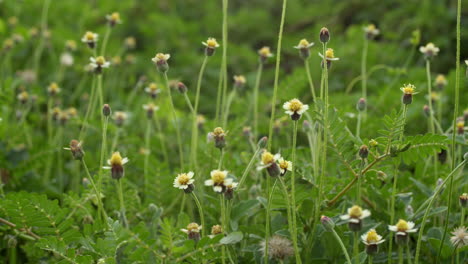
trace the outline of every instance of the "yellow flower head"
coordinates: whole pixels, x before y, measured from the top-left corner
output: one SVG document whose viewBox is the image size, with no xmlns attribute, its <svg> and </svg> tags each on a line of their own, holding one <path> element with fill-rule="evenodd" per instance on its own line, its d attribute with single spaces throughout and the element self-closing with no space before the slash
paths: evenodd
<svg viewBox="0 0 468 264">
<path fill-rule="evenodd" d="M 369 243 L 374 243 L 379 241 L 377 232 L 373 229 L 372 229 L 367 233 L 366 240 Z"/>
<path fill-rule="evenodd" d="M 332 48 L 328 48 L 325 53 L 326 58 L 334 58 L 334 50 Z"/>
<path fill-rule="evenodd" d="M 53 95 L 56 94 L 60 92 L 60 89 L 58 85 L 54 82 L 52 82 L 49 86 L 47 90 L 48 90 L 49 93 Z"/>
<path fill-rule="evenodd" d="M 115 166 L 115 165 L 120 166 L 124 165 L 123 164 L 123 159 L 119 152 L 114 152 L 111 157 L 110 161 L 110 165 Z"/>
<path fill-rule="evenodd" d="M 72 118 L 77 116 L 78 114 L 77 109 L 73 107 L 71 107 L 67 109 L 67 112 Z"/>
<path fill-rule="evenodd" d="M 371 139 L 369 142 L 369 144 L 371 147 L 375 147 L 379 144 L 378 143 L 375 139 Z"/>
<path fill-rule="evenodd" d="M 246 82 L 246 78 L 242 75 L 236 75 L 233 77 L 236 84 L 245 84 Z"/>
<path fill-rule="evenodd" d="M 204 124 L 206 121 L 205 117 L 202 115 L 197 115 L 197 124 Z"/>
<path fill-rule="evenodd" d="M 295 47 L 300 48 L 306 48 L 310 47 L 310 43 L 305 39 L 301 39 L 299 42 L 299 44 Z"/>
<path fill-rule="evenodd" d="M 85 35 L 85 39 L 88 41 L 95 41 L 96 37 L 96 34 L 90 31 L 87 31 Z"/>
<path fill-rule="evenodd" d="M 224 171 L 216 170 L 212 172 L 211 177 L 212 180 L 215 185 L 218 185 L 223 184 L 225 179 L 227 175 Z"/>
<path fill-rule="evenodd" d="M 262 154 L 261 159 L 263 164 L 265 165 L 270 164 L 274 162 L 274 155 L 271 153 L 267 151 L 264 151 Z"/>
<path fill-rule="evenodd" d="M 287 170 L 289 166 L 289 162 L 288 161 L 283 159 L 284 160 L 280 160 L 279 163 L 279 167 L 283 170 Z"/>
<path fill-rule="evenodd" d="M 289 109 L 290 111 L 295 112 L 299 111 L 302 107 L 303 106 L 302 102 L 297 99 L 294 99 L 290 101 L 290 105 Z"/>
<path fill-rule="evenodd" d="M 352 218 L 360 218 L 362 215 L 363 211 L 361 207 L 356 205 L 352 206 L 349 212 L 349 216 Z"/>
<path fill-rule="evenodd" d="M 134 48 L 136 45 L 136 39 L 133 37 L 127 37 L 125 40 L 125 45 L 129 48 Z"/>
<path fill-rule="evenodd" d="M 162 61 L 166 61 L 170 58 L 170 54 L 158 53 L 157 53 L 155 57 L 152 60 L 157 63 L 158 62 Z"/>
<path fill-rule="evenodd" d="M 217 42 L 215 38 L 208 38 L 206 42 L 202 42 L 203 45 L 207 47 L 212 49 L 217 48 L 220 46 L 218 42 Z"/>
<path fill-rule="evenodd" d="M 113 12 L 110 16 L 111 20 L 114 21 L 120 21 L 120 14 L 117 12 Z"/>
<path fill-rule="evenodd" d="M 155 83 L 150 83 L 149 86 L 148 86 L 151 91 L 153 91 L 157 90 L 157 84 Z"/>
<path fill-rule="evenodd" d="M 404 86 L 399 89 L 405 94 L 410 94 L 408 95 L 416 94 L 415 89 L 417 88 L 414 85 L 410 84 L 405 84 Z"/>
<path fill-rule="evenodd" d="M 459 129 L 463 129 L 464 127 L 464 122 L 465 121 L 461 120 L 456 123 L 456 127 Z"/>
<path fill-rule="evenodd" d="M 96 59 L 96 64 L 99 65 L 104 65 L 106 61 L 104 57 L 102 56 L 98 56 Z"/>
<path fill-rule="evenodd" d="M 265 46 L 261 48 L 258 52 L 261 57 L 266 57 L 264 58 L 271 57 L 274 55 L 271 52 L 269 47 Z"/>
<path fill-rule="evenodd" d="M 213 235 L 217 235 L 222 233 L 223 231 L 221 226 L 219 225 L 215 225 L 213 226 L 212 227 L 211 234 Z"/>
<path fill-rule="evenodd" d="M 216 127 L 213 132 L 213 135 L 216 137 L 218 137 L 224 134 L 224 130 L 220 127 Z"/>
<path fill-rule="evenodd" d="M 367 30 L 370 31 L 372 31 L 376 29 L 376 26 L 374 24 L 370 24 L 367 26 Z"/>
<path fill-rule="evenodd" d="M 13 47 L 14 43 L 13 39 L 9 38 L 7 40 L 6 38 L 3 42 L 3 48 L 5 49 L 9 49 Z"/>
<path fill-rule="evenodd" d="M 400 219 L 396 225 L 398 231 L 402 232 L 406 232 L 409 228 L 408 223 L 404 220 Z"/>
<path fill-rule="evenodd" d="M 438 74 L 435 81 L 437 85 L 446 85 L 447 83 L 446 77 L 442 74 Z"/>
<path fill-rule="evenodd" d="M 67 40 L 65 45 L 67 49 L 68 49 L 72 51 L 76 50 L 76 48 L 77 46 L 75 41 L 73 40 Z"/>
<path fill-rule="evenodd" d="M 22 92 L 18 94 L 18 99 L 21 101 L 27 101 L 29 98 L 29 94 L 25 91 Z"/>
<path fill-rule="evenodd" d="M 188 173 L 183 173 L 178 175 L 177 179 L 180 185 L 187 185 L 189 182 L 191 178 L 186 174 Z"/>
<path fill-rule="evenodd" d="M 189 233 L 194 232 L 199 232 L 201 228 L 197 223 L 190 223 L 189 225 L 188 223 L 187 229 Z"/>
</svg>

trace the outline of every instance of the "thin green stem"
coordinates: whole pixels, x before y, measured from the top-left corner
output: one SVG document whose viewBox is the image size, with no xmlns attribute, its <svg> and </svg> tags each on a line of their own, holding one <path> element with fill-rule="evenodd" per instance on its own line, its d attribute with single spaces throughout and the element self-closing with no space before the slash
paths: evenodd
<svg viewBox="0 0 468 264">
<path fill-rule="evenodd" d="M 157 115 L 155 115 L 155 121 L 159 136 L 161 147 L 163 154 L 164 160 L 166 165 L 170 166 L 168 154 L 167 150 L 166 143 L 164 135 L 159 119 Z"/>
<path fill-rule="evenodd" d="M 202 237 L 204 237 L 206 232 L 206 228 L 205 223 L 203 210 L 202 206 L 198 198 L 194 192 L 192 192 L 192 196 L 197 206 L 199 213 L 201 223 L 202 227 Z M 224 229 L 224 226 L 223 227 Z"/>
<path fill-rule="evenodd" d="M 224 199 L 224 195 L 221 194 L 220 197 L 220 202 L 221 214 L 221 218 L 222 228 L 225 229 L 226 229 L 226 225 L 227 223 L 225 221 L 225 210 Z M 223 244 L 222 249 L 222 263 L 225 264 L 225 257 L 226 259 L 225 252 L 226 248 Z"/>
<path fill-rule="evenodd" d="M 314 85 L 310 70 L 309 61 L 306 59 L 305 61 L 304 59 L 304 63 L 307 76 L 311 92 L 312 98 L 313 98 L 313 102 L 316 102 L 316 97 Z"/>
<path fill-rule="evenodd" d="M 258 148 L 257 146 L 257 148 L 249 162 L 241 177 L 237 187 L 238 190 L 242 190 L 241 189 L 240 187 L 242 186 L 246 179 L 246 177 L 250 171 L 255 162 L 255 161 L 258 157 L 259 154 L 261 150 L 261 148 Z"/>
<path fill-rule="evenodd" d="M 220 150 L 220 156 L 218 164 L 218 170 L 221 170 L 222 169 L 224 154 L 224 150 L 222 147 Z"/>
<path fill-rule="evenodd" d="M 107 26 L 106 32 L 105 34 L 101 48 L 101 50 L 100 54 L 103 56 L 105 56 L 105 53 L 107 45 L 110 35 L 112 28 L 111 26 Z"/>
<path fill-rule="evenodd" d="M 419 235 L 418 236 L 417 244 L 415 254 L 415 264 L 419 264 L 419 254 L 421 246 L 422 241 L 422 237 L 424 233 L 424 230 L 430 210 L 433 208 L 433 204 L 435 200 L 435 199 L 441 191 L 443 187 L 444 187 L 448 180 L 452 181 L 453 177 L 458 170 L 464 166 L 467 162 L 467 160 L 463 160 L 456 168 L 452 170 L 442 183 L 438 186 L 433 195 L 429 198 L 429 202 L 424 214 L 421 224 L 421 226 L 418 231 Z"/>
<path fill-rule="evenodd" d="M 194 111 L 194 109 L 188 96 L 187 93 L 183 93 L 185 100 L 192 114 L 196 113 Z"/>
<path fill-rule="evenodd" d="M 151 131 L 152 130 L 151 125 L 151 120 L 148 120 L 145 135 L 145 147 L 144 166 L 144 191 L 147 198 L 150 192 L 149 188 L 150 184 L 148 169 L 149 163 L 150 149 L 151 149 L 150 145 Z"/>
<path fill-rule="evenodd" d="M 297 225 L 296 216 L 295 185 L 295 180 L 296 158 L 296 151 L 297 137 L 297 133 L 298 121 L 296 120 L 297 121 L 293 121 L 293 134 L 292 155 L 292 159 L 291 182 L 291 208 L 293 233 L 291 234 L 293 237 L 293 242 L 295 249 L 296 263 L 301 263 L 301 261 L 297 240 Z"/>
<path fill-rule="evenodd" d="M 369 255 L 367 256 L 368 260 L 368 264 L 372 264 L 373 262 L 373 256 L 371 255 Z"/>
<path fill-rule="evenodd" d="M 100 219 L 102 215 L 104 218 L 104 222 L 107 223 L 107 216 L 106 212 L 103 207 L 102 201 L 102 197 L 97 188 L 91 175 L 84 159 L 81 159 L 82 163 L 86 173 L 95 192 L 96 198 L 98 202 L 98 214 Z"/>
<path fill-rule="evenodd" d="M 35 51 L 34 56 L 34 65 L 33 69 L 36 76 L 39 76 L 38 72 L 39 68 L 39 64 L 42 54 L 44 48 L 44 44 L 45 34 L 48 29 L 47 21 L 48 17 L 48 13 L 51 2 L 51 0 L 45 0 L 43 5 L 41 17 L 40 41 Z"/>
<path fill-rule="evenodd" d="M 79 140 L 82 141 L 85 135 L 85 133 L 88 127 L 88 121 L 90 114 L 91 114 L 95 99 L 96 95 L 96 77 L 94 74 L 93 76 L 91 88 L 91 93 L 89 97 L 87 110 L 83 121 L 79 137 Z"/>
<path fill-rule="evenodd" d="M 429 116 L 429 130 L 432 134 L 433 133 L 435 132 L 434 123 L 433 113 L 434 113 L 433 109 L 432 100 L 432 86 L 431 81 L 430 64 L 430 60 L 428 59 L 426 59 L 426 72 L 427 78 L 428 96 Z"/>
<path fill-rule="evenodd" d="M 362 111 L 358 110 L 357 122 L 356 131 L 356 138 L 360 138 L 360 133 L 361 123 L 362 115 Z"/>
<path fill-rule="evenodd" d="M 122 130 L 121 127 L 118 127 L 114 136 L 114 137 L 111 147 L 111 152 L 116 150 L 116 149 L 119 139 L 121 131 Z"/>
<path fill-rule="evenodd" d="M 108 121 L 109 117 L 107 116 L 103 118 L 102 125 L 102 141 L 101 146 L 100 161 L 99 165 L 98 184 L 98 191 L 101 192 L 102 190 L 102 179 L 103 177 L 102 173 L 102 169 L 104 165 L 104 160 L 105 156 L 107 153 L 107 133 Z"/>
<path fill-rule="evenodd" d="M 286 202 L 287 216 L 287 218 L 288 226 L 291 238 L 292 238 L 295 252 L 295 256 L 296 254 L 296 250 L 297 250 L 294 236 L 295 232 L 294 229 L 291 209 L 292 209 L 290 201 L 290 196 L 288 193 L 288 191 L 285 183 L 283 178 L 281 177 L 280 176 L 279 180 L 281 184 L 282 189 L 284 198 Z"/>
<path fill-rule="evenodd" d="M 253 127 L 254 135 L 259 135 L 258 128 L 258 101 L 259 87 L 263 69 L 263 63 L 261 62 L 259 62 L 256 79 L 254 88 L 253 93 L 253 109 L 254 107 Z"/>
<path fill-rule="evenodd" d="M 220 111 L 218 120 L 221 120 L 222 116 L 223 107 L 225 106 L 225 103 L 227 91 L 227 62 L 228 56 L 227 58 L 228 36 L 228 0 L 223 0 L 222 2 L 223 14 L 222 35 L 223 46 L 222 49 L 222 61 L 223 83 L 223 91 L 221 101 Z"/>
<path fill-rule="evenodd" d="M 197 120 L 199 101 L 201 87 L 201 83 L 203 78 L 203 76 L 208 59 L 208 55 L 207 57 L 206 55 L 202 63 L 198 77 L 196 91 L 194 107 L 192 112 L 193 114 L 191 142 L 191 168 L 197 167 L 197 159 L 198 139 L 198 133 Z"/>
<path fill-rule="evenodd" d="M 124 202 L 123 191 L 122 182 L 122 178 L 121 178 L 116 181 L 118 181 L 117 185 L 118 189 L 118 193 L 120 204 L 120 209 L 121 219 L 123 227 L 128 228 L 128 223 L 126 217 L 126 211 Z"/>
<path fill-rule="evenodd" d="M 180 166 L 183 171 L 184 165 L 184 161 L 183 154 L 181 137 L 179 124 L 178 121 L 177 114 L 174 105 L 170 86 L 169 85 L 169 81 L 167 76 L 167 72 L 164 72 L 164 76 L 166 87 L 167 88 L 170 101 L 170 105 L 172 109 L 173 117 L 173 121 L 176 131 L 177 141 L 179 153 Z"/>
<path fill-rule="evenodd" d="M 361 80 L 362 88 L 362 98 L 366 99 L 367 101 L 367 66 L 366 68 L 367 61 L 368 45 L 368 41 L 367 37 L 364 37 L 364 42 L 362 54 L 361 69 L 361 76 L 362 82 Z"/>
<path fill-rule="evenodd" d="M 359 257 L 358 259 L 359 251 L 359 236 L 358 232 L 353 232 L 353 258 L 355 258 L 357 264 L 359 263 Z"/>
<path fill-rule="evenodd" d="M 398 248 L 398 264 L 402 264 L 404 263 L 403 252 L 403 246 L 399 245 Z"/>
<path fill-rule="evenodd" d="M 334 229 L 332 227 L 331 231 L 338 243 L 339 243 L 343 253 L 344 254 L 348 264 L 352 264 L 350 257 L 345 246 L 342 241 L 340 237 Z"/>
<path fill-rule="evenodd" d="M 460 79 L 460 50 L 461 28 L 461 0 L 457 0 L 457 29 L 456 33 L 457 37 L 456 54 L 456 78 L 454 102 L 455 105 L 453 113 L 453 130 L 451 142 L 451 168 L 453 169 L 455 166 L 455 158 L 456 136 L 456 122 L 459 109 L 459 101 Z M 448 228 L 449 219 L 450 215 L 453 190 L 453 178 L 450 178 L 449 191 L 448 189 L 449 194 L 447 206 L 447 211 L 445 217 L 445 221 L 444 230 L 441 241 L 444 241 L 447 234 Z M 441 243 L 439 248 L 436 263 L 439 259 L 443 248 L 443 243 Z"/>
<path fill-rule="evenodd" d="M 407 243 L 406 248 L 406 257 L 408 264 L 412 264 L 410 248 L 409 243 Z"/>
</svg>

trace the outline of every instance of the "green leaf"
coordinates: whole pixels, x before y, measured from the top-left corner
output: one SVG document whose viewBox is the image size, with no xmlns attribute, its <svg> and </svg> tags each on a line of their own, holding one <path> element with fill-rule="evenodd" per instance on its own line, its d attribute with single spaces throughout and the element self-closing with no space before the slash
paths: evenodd
<svg viewBox="0 0 468 264">
<path fill-rule="evenodd" d="M 243 233 L 239 231 L 238 232 L 234 232 L 229 234 L 220 240 L 220 243 L 223 244 L 234 244 L 240 242 L 243 238 Z"/>
</svg>

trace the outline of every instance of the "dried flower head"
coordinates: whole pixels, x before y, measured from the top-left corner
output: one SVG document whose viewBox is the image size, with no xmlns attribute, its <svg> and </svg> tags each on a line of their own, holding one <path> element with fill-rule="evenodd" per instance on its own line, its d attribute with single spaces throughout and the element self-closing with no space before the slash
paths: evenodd
<svg viewBox="0 0 468 264">
<path fill-rule="evenodd" d="M 72 155 L 74 159 L 79 160 L 81 160 L 85 154 L 82 148 L 82 143 L 74 139 L 70 141 L 69 148 L 65 148 L 63 149 L 70 150 Z"/>
<path fill-rule="evenodd" d="M 189 193 L 193 192 L 194 186 L 193 184 L 195 180 L 193 179 L 194 173 L 194 172 L 189 171 L 191 172 L 178 174 L 173 183 L 173 187 L 184 190 L 184 192 Z"/>
<path fill-rule="evenodd" d="M 170 54 L 157 53 L 153 59 L 152 57 L 152 61 L 156 64 L 158 70 L 163 73 L 168 71 L 169 67 L 168 63 L 166 62 L 169 60 L 170 56 Z"/>
<path fill-rule="evenodd" d="M 268 255 L 270 259 L 279 260 L 284 260 L 294 254 L 294 249 L 292 245 L 291 241 L 286 238 L 281 236 L 275 235 L 276 236 L 272 236 L 268 242 Z M 261 252 L 265 252 L 266 248 L 266 244 L 264 240 L 261 244 Z"/>
<path fill-rule="evenodd" d="M 81 40 L 82 42 L 87 44 L 91 49 L 95 48 L 96 44 L 98 40 L 98 34 L 94 33 L 90 31 L 87 31 L 84 36 L 83 36 Z"/>
<path fill-rule="evenodd" d="M 192 239 L 192 240 L 196 241 L 200 240 L 200 232 L 202 228 L 202 226 L 197 224 L 198 223 L 192 223 L 188 224 L 186 229 L 182 229 L 180 230 L 188 235 L 188 239 Z"/>
<path fill-rule="evenodd" d="M 148 93 L 153 99 L 157 97 L 157 96 L 161 91 L 161 89 L 159 89 L 157 84 L 153 82 L 152 82 L 144 89 L 146 93 Z"/>
<path fill-rule="evenodd" d="M 101 74 L 103 68 L 107 68 L 110 66 L 110 62 L 106 61 L 106 60 L 103 56 L 102 56 L 95 57 L 90 57 L 90 64 L 89 64 L 94 72 L 97 74 Z"/>
<path fill-rule="evenodd" d="M 302 103 L 300 100 L 296 99 L 291 99 L 293 100 L 288 101 L 283 104 L 283 109 L 287 111 L 284 112 L 289 115 L 290 115 L 291 119 L 295 121 L 299 120 L 304 112 L 308 110 L 309 108 L 309 106 Z"/>
<path fill-rule="evenodd" d="M 110 166 L 106 166 L 102 168 L 106 169 L 110 169 L 111 171 L 111 175 L 113 179 L 121 179 L 124 175 L 124 169 L 123 165 L 127 163 L 130 160 L 127 158 L 122 158 L 122 157 L 119 152 L 114 152 L 111 157 L 107 162 Z"/>
<path fill-rule="evenodd" d="M 223 233 L 223 230 L 221 225 L 213 225 L 211 230 L 211 234 L 214 236 L 218 235 L 219 234 Z"/>
<path fill-rule="evenodd" d="M 450 239 L 450 240 L 452 244 L 455 248 L 460 248 L 465 246 L 468 245 L 468 235 L 467 228 L 463 226 L 461 226 L 457 228 L 452 232 L 450 233 L 453 235 Z"/>
<path fill-rule="evenodd" d="M 380 34 L 380 30 L 373 24 L 369 24 L 368 26 L 364 27 L 364 30 L 367 38 L 369 39 L 373 39 Z"/>
<path fill-rule="evenodd" d="M 427 44 L 425 45 L 427 46 L 421 46 L 419 50 L 420 52 L 424 54 L 426 59 L 429 59 L 435 56 L 439 53 L 440 49 L 437 47 L 431 42 Z"/>
<path fill-rule="evenodd" d="M 223 193 L 226 189 L 225 182 L 227 178 L 228 172 L 229 171 L 223 170 L 225 171 L 218 170 L 214 170 L 210 172 L 211 179 L 205 181 L 205 185 L 208 186 L 213 186 L 213 190 L 218 193 Z"/>
<path fill-rule="evenodd" d="M 109 25 L 113 27 L 114 26 L 117 24 L 121 24 L 122 22 L 120 16 L 121 15 L 117 12 L 113 12 L 112 14 L 108 15 L 106 15 L 106 20 L 108 21 Z"/>
</svg>

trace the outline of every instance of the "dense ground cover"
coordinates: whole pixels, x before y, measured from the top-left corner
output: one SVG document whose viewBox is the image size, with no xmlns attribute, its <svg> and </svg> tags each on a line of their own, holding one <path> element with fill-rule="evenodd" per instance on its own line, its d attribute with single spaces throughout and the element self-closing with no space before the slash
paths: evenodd
<svg viewBox="0 0 468 264">
<path fill-rule="evenodd" d="M 399 263 L 464 263 L 468 255 L 466 223 L 467 190 L 466 155 L 467 90 L 465 73 L 468 50 L 464 49 L 467 7 L 456 1 L 324 1 L 316 2 L 295 0 L 209 1 L 186 0 L 164 1 L 42 1 L 0 1 L 0 38 L 2 42 L 0 62 L 0 236 L 0 260 L 5 263 Z"/>
</svg>

